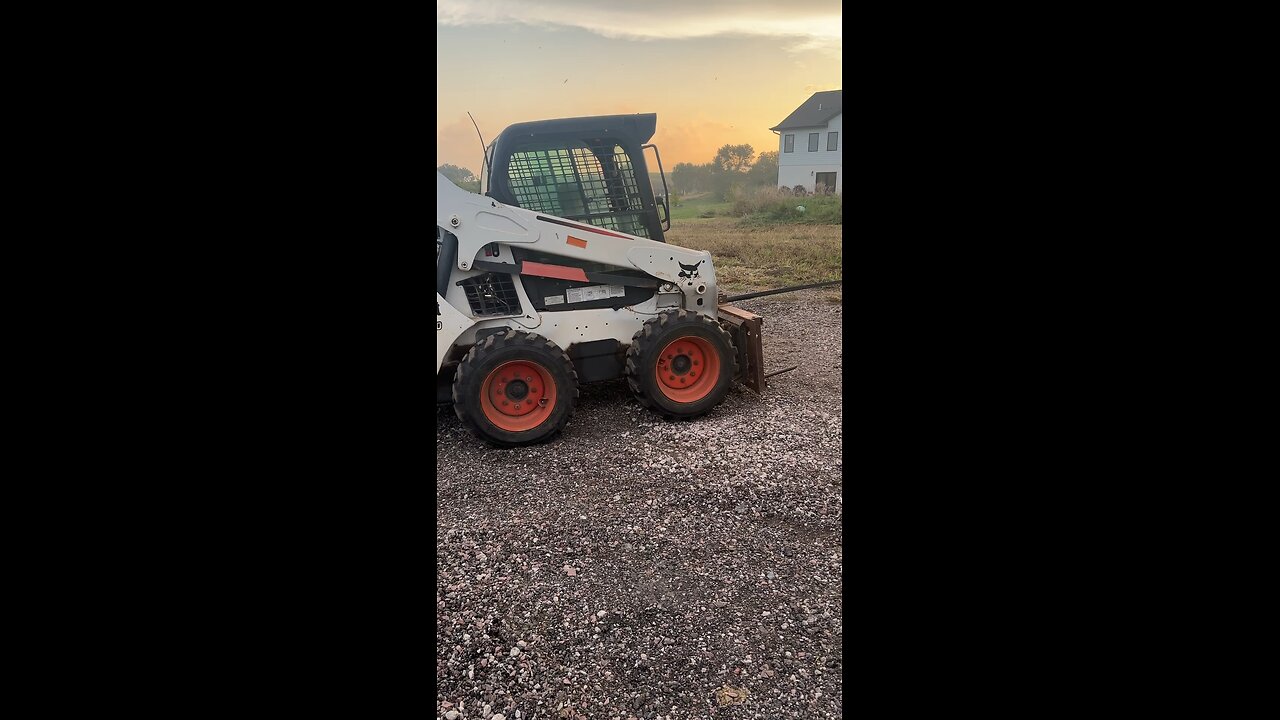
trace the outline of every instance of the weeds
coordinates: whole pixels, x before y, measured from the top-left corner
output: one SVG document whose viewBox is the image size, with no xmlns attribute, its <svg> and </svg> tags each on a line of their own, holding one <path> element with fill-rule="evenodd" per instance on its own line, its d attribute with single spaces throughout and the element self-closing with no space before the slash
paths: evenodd
<svg viewBox="0 0 1280 720">
<path fill-rule="evenodd" d="M 736 193 L 728 214 L 741 218 L 741 222 L 748 225 L 800 224 L 807 225 L 842 225 L 842 196 L 834 194 L 819 194 L 800 197 L 795 196 L 788 190 L 769 188 L 759 188 L 753 191 Z"/>
</svg>

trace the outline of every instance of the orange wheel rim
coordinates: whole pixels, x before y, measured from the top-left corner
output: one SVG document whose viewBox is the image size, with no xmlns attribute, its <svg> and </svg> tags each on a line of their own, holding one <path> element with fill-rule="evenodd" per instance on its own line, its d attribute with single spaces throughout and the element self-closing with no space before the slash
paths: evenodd
<svg viewBox="0 0 1280 720">
<path fill-rule="evenodd" d="M 550 417 L 556 402 L 556 389 L 554 381 L 548 370 L 536 362 L 520 360 L 505 363 L 492 370 L 481 385 L 481 407 L 487 420 L 499 429 L 510 432 L 520 432 L 530 430 L 537 427 Z"/>
<path fill-rule="evenodd" d="M 676 402 L 685 403 L 696 402 L 708 396 L 717 384 L 720 373 L 720 355 L 708 340 L 693 336 L 687 336 L 671 342 L 661 351 L 655 365 L 655 374 L 659 391 L 666 397 Z"/>
</svg>

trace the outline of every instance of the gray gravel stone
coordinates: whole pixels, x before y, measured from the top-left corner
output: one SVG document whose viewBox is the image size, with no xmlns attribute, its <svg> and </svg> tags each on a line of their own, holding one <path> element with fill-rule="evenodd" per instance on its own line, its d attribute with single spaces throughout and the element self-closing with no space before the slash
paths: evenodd
<svg viewBox="0 0 1280 720">
<path fill-rule="evenodd" d="M 456 702 L 464 720 L 486 705 L 501 712 L 485 720 L 578 717 L 626 720 L 782 717 L 837 719 L 842 713 L 842 462 L 841 351 L 841 306 L 812 291 L 736 303 L 763 316 L 766 371 L 798 364 L 797 370 L 772 378 L 762 396 L 735 385 L 722 405 L 694 422 L 665 422 L 637 403 L 624 380 L 584 385 L 575 415 L 563 433 L 544 446 L 496 450 L 473 439 L 447 407 L 437 413 L 437 708 L 432 717 L 446 716 L 444 701 Z M 741 706 L 718 707 L 715 692 L 724 686 L 751 691 Z"/>
</svg>

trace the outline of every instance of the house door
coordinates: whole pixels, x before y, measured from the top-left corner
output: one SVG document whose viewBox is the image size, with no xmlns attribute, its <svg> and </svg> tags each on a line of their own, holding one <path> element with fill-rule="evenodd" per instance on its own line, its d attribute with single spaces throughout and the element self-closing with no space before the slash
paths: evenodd
<svg viewBox="0 0 1280 720">
<path fill-rule="evenodd" d="M 823 192 L 824 185 L 826 192 L 834 193 L 836 188 L 836 177 L 837 173 L 833 172 L 816 173 L 815 178 L 815 192 Z"/>
</svg>

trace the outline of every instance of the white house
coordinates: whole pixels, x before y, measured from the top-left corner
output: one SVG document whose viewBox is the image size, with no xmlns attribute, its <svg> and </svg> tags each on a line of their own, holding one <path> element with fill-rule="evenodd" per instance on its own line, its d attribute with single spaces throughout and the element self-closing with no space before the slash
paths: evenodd
<svg viewBox="0 0 1280 720">
<path fill-rule="evenodd" d="M 817 92 L 776 126 L 770 129 L 779 135 L 779 169 L 778 186 L 791 188 L 801 184 L 812 193 L 817 185 L 825 185 L 838 193 L 842 192 L 842 90 Z"/>
</svg>

